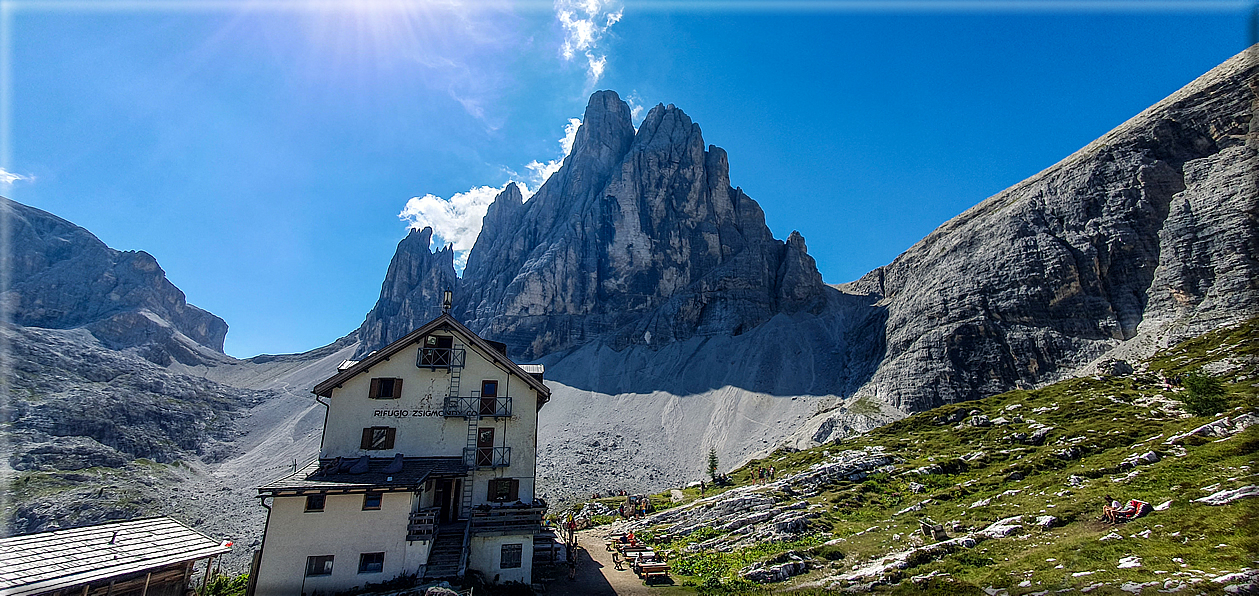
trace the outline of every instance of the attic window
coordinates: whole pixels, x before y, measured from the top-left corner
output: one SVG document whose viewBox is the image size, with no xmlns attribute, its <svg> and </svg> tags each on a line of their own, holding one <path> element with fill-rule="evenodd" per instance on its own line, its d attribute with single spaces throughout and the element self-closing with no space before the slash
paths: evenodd
<svg viewBox="0 0 1259 596">
<path fill-rule="evenodd" d="M 397 399 L 401 397 L 401 391 L 403 379 L 399 378 L 373 378 L 370 382 L 369 395 L 368 397 L 372 399 Z"/>
</svg>

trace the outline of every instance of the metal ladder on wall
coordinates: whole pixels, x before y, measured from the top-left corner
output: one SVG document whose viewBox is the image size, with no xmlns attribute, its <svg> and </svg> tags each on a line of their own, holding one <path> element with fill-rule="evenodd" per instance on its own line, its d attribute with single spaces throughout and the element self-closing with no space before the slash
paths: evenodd
<svg viewBox="0 0 1259 596">
<path fill-rule="evenodd" d="M 467 440 L 465 454 L 471 453 L 472 465 L 468 467 L 470 472 L 476 469 L 477 453 L 477 443 L 480 417 L 478 403 L 474 400 L 469 400 L 469 406 L 463 413 L 468 423 Z M 473 499 L 473 475 L 469 472 L 464 482 L 460 514 L 470 518 Z M 462 367 L 453 366 L 453 350 L 463 349 L 463 344 L 453 344 L 452 349 L 452 360 L 450 390 L 449 395 L 453 398 L 459 398 Z"/>
</svg>

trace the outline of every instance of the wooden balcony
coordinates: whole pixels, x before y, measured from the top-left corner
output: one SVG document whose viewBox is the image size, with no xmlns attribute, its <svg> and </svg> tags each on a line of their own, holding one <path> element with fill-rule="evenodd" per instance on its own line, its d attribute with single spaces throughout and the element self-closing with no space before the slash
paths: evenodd
<svg viewBox="0 0 1259 596">
<path fill-rule="evenodd" d="M 407 541 L 423 541 L 432 540 L 435 535 L 437 525 L 436 521 L 438 513 L 440 509 L 436 507 L 432 507 L 419 510 L 410 514 L 407 529 Z"/>
<path fill-rule="evenodd" d="M 481 508 L 473 508 L 470 520 L 472 534 L 476 536 L 519 535 L 532 535 L 540 531 L 543 517 L 546 511 L 546 506 L 515 507 L 505 506 L 487 509 Z"/>
<path fill-rule="evenodd" d="M 464 464 L 470 468 L 490 468 L 509 467 L 511 447 L 493 447 L 491 448 L 464 448 Z"/>
<path fill-rule="evenodd" d="M 512 417 L 512 397 L 492 397 L 484 398 L 473 395 L 468 397 L 447 397 L 443 403 L 443 413 L 445 417 Z"/>
<path fill-rule="evenodd" d="M 416 365 L 420 368 L 429 368 L 430 370 L 443 369 L 462 368 L 465 363 L 465 350 L 460 348 L 421 348 L 418 352 Z"/>
</svg>

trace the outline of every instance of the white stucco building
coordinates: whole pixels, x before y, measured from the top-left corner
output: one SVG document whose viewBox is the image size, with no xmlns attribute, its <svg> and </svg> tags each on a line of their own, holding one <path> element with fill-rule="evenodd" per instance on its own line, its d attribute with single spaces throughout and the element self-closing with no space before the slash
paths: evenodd
<svg viewBox="0 0 1259 596">
<path fill-rule="evenodd" d="M 537 412 L 550 397 L 539 366 L 522 367 L 507 359 L 503 345 L 480 338 L 446 313 L 358 362 L 345 362 L 336 375 L 315 386 L 316 399 L 327 408 L 319 457 L 304 468 L 258 489 L 269 514 L 257 568 L 255 593 L 268 596 L 330 594 L 411 574 L 423 578 L 456 578 L 473 569 L 492 582 L 530 582 L 534 535 L 538 532 L 546 504 L 535 499 Z"/>
</svg>

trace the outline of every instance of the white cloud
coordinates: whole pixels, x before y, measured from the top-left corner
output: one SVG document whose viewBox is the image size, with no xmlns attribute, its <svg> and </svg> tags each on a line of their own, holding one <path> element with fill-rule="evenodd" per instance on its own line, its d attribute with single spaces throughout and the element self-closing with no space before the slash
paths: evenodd
<svg viewBox="0 0 1259 596">
<path fill-rule="evenodd" d="M 12 173 L 0 167 L 0 184 L 9 185 L 18 180 L 32 180 L 29 177 Z"/>
<path fill-rule="evenodd" d="M 561 145 L 562 153 L 557 159 L 542 163 L 535 159 L 524 167 L 530 172 L 527 180 L 521 182 L 520 186 L 525 199 L 528 200 L 552 174 L 559 170 L 565 157 L 571 152 L 576 133 L 581 124 L 581 119 L 571 117 L 565 127 L 565 137 L 559 140 Z"/>
<path fill-rule="evenodd" d="M 456 270 L 461 273 L 466 262 L 468 254 L 480 232 L 482 220 L 489 206 L 506 185 L 502 187 L 480 186 L 461 193 L 456 193 L 447 200 L 432 194 L 410 198 L 398 216 L 409 223 L 408 228 L 420 229 L 430 225 L 434 231 L 432 243 L 435 247 L 451 245 L 455 251 Z"/>
<path fill-rule="evenodd" d="M 516 182 L 526 202 L 550 176 L 560 169 L 564 159 L 571 151 L 582 120 L 571 117 L 566 124 L 564 137 L 558 140 L 562 154 L 556 159 L 545 162 L 534 160 L 525 166 L 529 173 L 524 180 L 510 180 L 499 187 L 487 186 L 476 187 L 464 192 L 456 193 L 447 199 L 431 194 L 410 198 L 397 217 L 407 222 L 409 229 L 421 229 L 428 226 L 434 229 L 430 249 L 451 245 L 455 253 L 455 269 L 461 275 L 466 264 L 468 255 L 481 231 L 482 222 L 490 204 L 512 181 Z"/>
<path fill-rule="evenodd" d="M 565 32 L 565 38 L 561 46 L 561 54 L 566 61 L 572 61 L 579 53 L 586 58 L 588 77 L 592 85 L 600 79 L 606 68 L 607 55 L 598 51 L 598 45 L 605 33 L 623 17 L 623 9 L 610 10 L 614 0 L 555 0 L 556 16 Z"/>
</svg>

